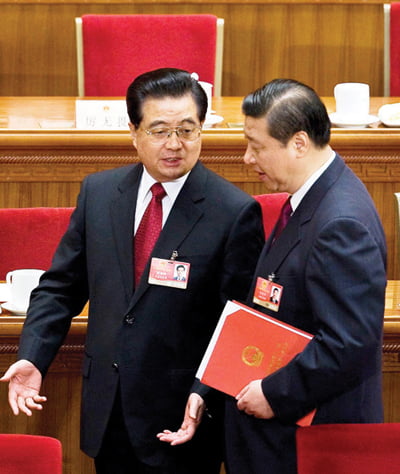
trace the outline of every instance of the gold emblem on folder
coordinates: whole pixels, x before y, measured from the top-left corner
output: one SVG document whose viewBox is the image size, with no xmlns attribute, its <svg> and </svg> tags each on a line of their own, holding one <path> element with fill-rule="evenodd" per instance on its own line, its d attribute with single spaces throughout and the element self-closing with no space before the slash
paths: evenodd
<svg viewBox="0 0 400 474">
<path fill-rule="evenodd" d="M 264 354 L 258 347 L 249 345 L 244 348 L 242 352 L 242 360 L 245 364 L 249 366 L 253 366 L 257 367 L 261 365 L 264 355 Z"/>
</svg>

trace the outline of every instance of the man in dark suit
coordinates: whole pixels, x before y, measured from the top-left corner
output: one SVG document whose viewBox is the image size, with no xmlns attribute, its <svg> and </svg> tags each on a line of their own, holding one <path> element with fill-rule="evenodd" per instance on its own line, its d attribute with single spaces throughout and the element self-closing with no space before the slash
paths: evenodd
<svg viewBox="0 0 400 474">
<path fill-rule="evenodd" d="M 2 380 L 9 381 L 9 401 L 15 415 L 20 411 L 29 415 L 46 400 L 39 393 L 42 379 L 66 335 L 72 318 L 90 301 L 83 369 L 81 448 L 94 459 L 98 473 L 113 474 L 144 473 L 167 474 L 218 473 L 220 464 L 218 418 L 207 418 L 204 428 L 190 446 L 175 448 L 160 442 L 155 435 L 165 426 L 178 426 L 193 383 L 196 370 L 227 298 L 246 298 L 256 262 L 264 242 L 260 207 L 251 197 L 207 169 L 198 161 L 201 147 L 200 131 L 206 115 L 207 99 L 200 85 L 187 72 L 174 69 L 162 69 L 143 74 L 133 82 L 126 93 L 132 139 L 141 163 L 95 174 L 85 179 L 68 229 L 57 250 L 50 268 L 33 294 L 21 338 L 17 362 L 9 368 Z M 166 194 L 162 201 L 162 230 L 140 279 L 135 283 L 135 271 L 134 236 L 151 196 L 150 189 L 155 182 L 161 183 Z M 149 276 L 160 262 L 174 267 L 179 261 L 190 267 L 185 285 L 173 287 L 172 281 L 149 283 Z M 203 395 L 203 387 L 192 386 Z"/>
<path fill-rule="evenodd" d="M 383 421 L 381 385 L 381 361 L 383 320 L 386 279 L 386 243 L 380 220 L 366 188 L 329 145 L 330 121 L 324 105 L 312 89 L 294 80 L 273 80 L 244 99 L 243 108 L 248 145 L 244 159 L 257 172 L 269 190 L 289 192 L 292 214 L 279 236 L 272 234 L 266 243 L 258 263 L 247 303 L 258 310 L 315 335 L 305 349 L 287 365 L 261 380 L 253 380 L 235 398 L 228 398 L 226 405 L 226 462 L 228 474 L 293 474 L 297 473 L 295 441 L 296 421 L 316 408 L 313 423 L 371 423 Z M 255 290 L 265 280 L 272 281 L 282 289 L 279 305 L 274 311 L 265 301 L 253 302 Z M 196 425 L 187 417 L 183 432 L 162 435 L 161 439 L 177 444 L 190 438 Z"/>
<path fill-rule="evenodd" d="M 295 435 L 296 421 L 315 408 L 314 423 L 371 423 L 383 421 L 381 378 L 382 333 L 386 279 L 386 243 L 380 220 L 366 188 L 329 145 L 330 123 L 325 107 L 313 90 L 295 81 L 275 80 L 246 97 L 243 104 L 245 118 L 245 133 L 248 140 L 245 162 L 254 168 L 269 189 L 290 192 L 293 212 L 286 226 L 272 245 L 273 237 L 265 244 L 254 275 L 266 279 L 270 276 L 283 288 L 278 312 L 274 312 L 252 302 L 257 283 L 254 279 L 247 303 L 268 314 L 315 335 L 304 351 L 286 366 L 262 380 L 253 381 L 239 393 L 236 400 L 229 400 L 226 418 L 228 472 L 233 474 L 258 473 L 270 473 L 296 473 Z"/>
</svg>

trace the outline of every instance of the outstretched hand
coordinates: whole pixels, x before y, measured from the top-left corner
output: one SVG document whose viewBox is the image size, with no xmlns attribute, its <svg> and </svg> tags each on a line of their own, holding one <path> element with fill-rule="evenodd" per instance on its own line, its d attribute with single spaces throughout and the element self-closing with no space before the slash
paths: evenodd
<svg viewBox="0 0 400 474">
<path fill-rule="evenodd" d="M 0 380 L 2 382 L 9 382 L 9 387 L 8 400 L 13 413 L 17 415 L 22 412 L 29 416 L 32 416 L 32 410 L 42 410 L 42 403 L 46 401 L 46 397 L 39 395 L 42 381 L 42 376 L 39 370 L 30 362 L 22 359 L 11 365 Z"/>
<path fill-rule="evenodd" d="M 173 446 L 182 444 L 192 439 L 199 424 L 200 424 L 205 407 L 205 403 L 201 396 L 195 393 L 191 393 L 188 399 L 185 410 L 184 419 L 179 430 L 175 432 L 169 430 L 165 430 L 161 433 L 158 433 L 157 436 L 160 441 L 167 442 Z"/>
</svg>

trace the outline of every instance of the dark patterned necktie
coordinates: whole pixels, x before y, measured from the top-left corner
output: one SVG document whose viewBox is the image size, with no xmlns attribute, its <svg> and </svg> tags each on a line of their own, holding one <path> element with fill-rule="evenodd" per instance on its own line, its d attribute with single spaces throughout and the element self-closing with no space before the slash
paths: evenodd
<svg viewBox="0 0 400 474">
<path fill-rule="evenodd" d="M 158 238 L 162 228 L 162 200 L 166 193 L 163 187 L 160 183 L 155 183 L 151 188 L 152 198 L 144 213 L 136 233 L 134 240 L 135 268 L 135 285 L 137 286 L 139 282 L 150 255 Z"/>
<path fill-rule="evenodd" d="M 285 227 L 286 226 L 293 211 L 292 208 L 290 201 L 290 197 L 289 197 L 284 204 L 281 210 L 281 212 L 279 218 L 277 222 L 273 241 L 274 241 L 278 238 Z"/>
</svg>

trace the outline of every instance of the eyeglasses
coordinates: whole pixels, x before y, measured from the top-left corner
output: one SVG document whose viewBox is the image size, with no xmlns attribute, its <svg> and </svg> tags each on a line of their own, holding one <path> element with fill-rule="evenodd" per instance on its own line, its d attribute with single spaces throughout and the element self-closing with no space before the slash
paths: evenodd
<svg viewBox="0 0 400 474">
<path fill-rule="evenodd" d="M 153 142 L 158 143 L 162 143 L 167 141 L 171 136 L 174 131 L 179 139 L 185 141 L 193 141 L 200 137 L 201 132 L 201 128 L 197 126 L 178 126 L 180 127 L 172 128 L 162 127 L 150 129 L 144 129 L 144 131 L 150 138 Z"/>
</svg>

